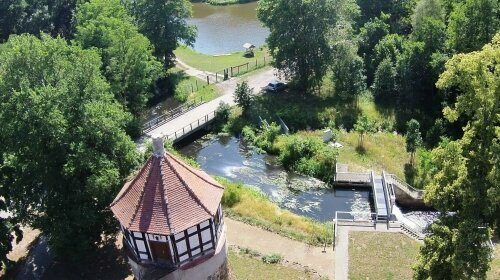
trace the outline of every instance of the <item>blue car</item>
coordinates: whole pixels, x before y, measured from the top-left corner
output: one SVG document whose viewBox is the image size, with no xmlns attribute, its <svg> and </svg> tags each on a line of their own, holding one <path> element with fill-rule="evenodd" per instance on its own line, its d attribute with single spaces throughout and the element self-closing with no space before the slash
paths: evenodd
<svg viewBox="0 0 500 280">
<path fill-rule="evenodd" d="M 272 92 L 274 93 L 282 91 L 285 89 L 286 89 L 287 85 L 286 84 L 282 82 L 277 80 L 272 80 L 268 85 L 263 88 L 264 91 L 268 92 Z"/>
</svg>

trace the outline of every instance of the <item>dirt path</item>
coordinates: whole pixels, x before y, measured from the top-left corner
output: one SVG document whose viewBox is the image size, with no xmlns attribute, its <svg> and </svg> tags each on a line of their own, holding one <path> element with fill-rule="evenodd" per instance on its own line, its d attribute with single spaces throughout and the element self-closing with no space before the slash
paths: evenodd
<svg viewBox="0 0 500 280">
<path fill-rule="evenodd" d="M 327 276 L 331 279 L 334 279 L 334 256 L 331 247 L 327 247 L 324 253 L 322 247 L 313 247 L 301 242 L 295 241 L 265 230 L 237 221 L 227 218 L 225 218 L 227 230 L 227 236 L 228 244 L 237 246 L 250 248 L 264 254 L 277 253 L 282 255 L 284 259 L 290 262 L 299 264 L 317 272 L 322 276 Z"/>
</svg>

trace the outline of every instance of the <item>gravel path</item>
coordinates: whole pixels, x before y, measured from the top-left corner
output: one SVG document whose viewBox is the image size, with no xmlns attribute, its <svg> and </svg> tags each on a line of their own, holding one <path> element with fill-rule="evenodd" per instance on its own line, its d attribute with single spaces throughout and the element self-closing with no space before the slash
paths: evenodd
<svg viewBox="0 0 500 280">
<path fill-rule="evenodd" d="M 237 221 L 227 218 L 225 218 L 227 230 L 227 236 L 228 244 L 243 247 L 250 248 L 264 254 L 278 253 L 286 260 L 292 263 L 296 263 L 315 271 L 322 276 L 327 276 L 331 279 L 334 279 L 334 255 L 331 247 L 327 247 L 325 253 L 322 247 L 314 247 L 301 242 L 295 241 L 265 230 Z"/>
</svg>

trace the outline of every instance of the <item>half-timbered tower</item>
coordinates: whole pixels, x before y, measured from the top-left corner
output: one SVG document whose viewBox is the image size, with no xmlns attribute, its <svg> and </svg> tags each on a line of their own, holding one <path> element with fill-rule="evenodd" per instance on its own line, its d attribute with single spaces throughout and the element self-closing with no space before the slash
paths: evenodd
<svg viewBox="0 0 500 280">
<path fill-rule="evenodd" d="M 224 189 L 220 184 L 204 172 L 191 167 L 165 151 L 161 137 L 156 137 L 153 141 L 154 150 L 153 154 L 134 178 L 125 184 L 111 205 L 111 209 L 120 224 L 124 237 L 124 242 L 134 274 L 137 279 L 224 279 L 226 267 L 226 244 L 221 205 L 221 200 Z"/>
</svg>

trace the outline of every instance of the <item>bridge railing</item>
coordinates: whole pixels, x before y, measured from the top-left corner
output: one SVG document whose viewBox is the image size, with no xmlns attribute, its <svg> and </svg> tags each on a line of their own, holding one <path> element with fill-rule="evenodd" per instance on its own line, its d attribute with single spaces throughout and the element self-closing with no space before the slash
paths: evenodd
<svg viewBox="0 0 500 280">
<path fill-rule="evenodd" d="M 165 138 L 174 142 L 179 139 L 192 132 L 202 126 L 210 122 L 215 118 L 216 113 L 217 112 L 213 111 L 203 117 L 176 131 L 175 132 L 165 136 Z"/>
<path fill-rule="evenodd" d="M 367 212 L 355 212 L 339 211 L 335 211 L 335 217 L 333 220 L 333 236 L 334 234 L 333 243 L 333 250 L 336 244 L 338 227 L 339 225 L 346 226 L 352 225 L 353 226 L 375 226 L 377 218 L 377 213 Z"/>
<path fill-rule="evenodd" d="M 403 180 L 393 174 L 387 174 L 387 176 L 389 183 L 393 184 L 414 198 L 418 199 L 422 199 L 423 197 L 423 192 L 422 190 L 418 190 L 414 188 L 407 183 Z"/>
<path fill-rule="evenodd" d="M 162 125 L 184 113 L 204 103 L 203 96 L 201 96 L 194 100 L 187 103 L 181 105 L 155 118 L 143 124 L 143 132 L 145 133 L 149 132 L 158 127 Z"/>
</svg>

